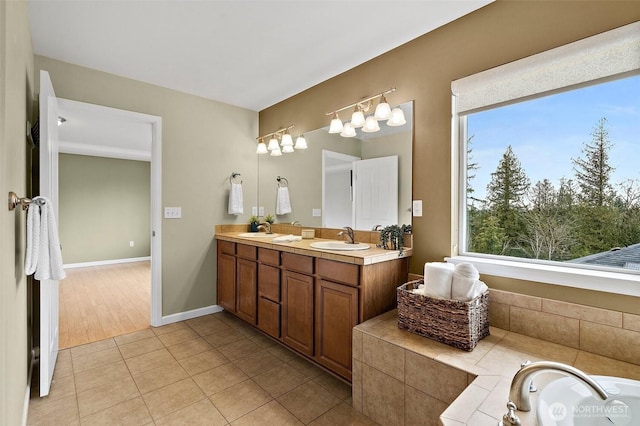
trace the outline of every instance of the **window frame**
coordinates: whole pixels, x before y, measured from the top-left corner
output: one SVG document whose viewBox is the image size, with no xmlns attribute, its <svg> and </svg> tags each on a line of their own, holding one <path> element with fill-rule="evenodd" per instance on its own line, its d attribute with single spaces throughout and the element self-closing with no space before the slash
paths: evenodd
<svg viewBox="0 0 640 426">
<path fill-rule="evenodd" d="M 564 264 L 559 262 L 466 252 L 467 232 L 467 114 L 512 103 L 523 102 L 535 97 L 573 89 L 586 85 L 596 84 L 630 75 L 640 74 L 640 21 L 613 30 L 452 82 L 451 201 L 452 256 L 445 258 L 446 262 L 455 263 L 468 262 L 474 264 L 481 274 L 605 292 L 640 297 L 640 271 L 626 270 L 589 265 Z M 583 71 L 581 75 L 572 74 L 568 80 L 566 71 L 579 68 Z M 599 65 L 606 61 L 607 69 Z M 555 72 L 555 78 L 548 77 Z"/>
</svg>

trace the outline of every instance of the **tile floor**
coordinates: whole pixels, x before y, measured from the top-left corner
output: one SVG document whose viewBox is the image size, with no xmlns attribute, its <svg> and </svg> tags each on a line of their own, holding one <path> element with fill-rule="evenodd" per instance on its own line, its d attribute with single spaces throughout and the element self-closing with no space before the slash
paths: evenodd
<svg viewBox="0 0 640 426">
<path fill-rule="evenodd" d="M 335 378 L 291 351 L 277 344 L 254 329 L 226 313 L 222 312 L 157 328 L 152 328 L 60 351 L 49 397 L 30 399 L 28 425 L 304 425 L 375 425 L 375 423 L 352 408 L 350 386 Z"/>
</svg>

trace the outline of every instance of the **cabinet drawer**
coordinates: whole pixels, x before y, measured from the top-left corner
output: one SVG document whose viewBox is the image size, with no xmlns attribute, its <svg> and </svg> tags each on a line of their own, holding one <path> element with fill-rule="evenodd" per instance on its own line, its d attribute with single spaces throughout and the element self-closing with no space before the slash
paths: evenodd
<svg viewBox="0 0 640 426">
<path fill-rule="evenodd" d="M 308 274 L 313 274 L 313 257 L 283 252 L 282 255 L 282 266 L 289 270 L 303 273 Z"/>
<path fill-rule="evenodd" d="M 359 271 L 360 267 L 358 265 L 322 259 L 318 259 L 318 275 L 323 278 L 336 282 L 342 283 L 354 286 L 358 286 L 359 282 Z"/>
<path fill-rule="evenodd" d="M 220 253 L 228 254 L 231 255 L 235 255 L 236 244 L 232 242 L 219 240 L 217 241 L 218 245 L 218 249 Z"/>
<path fill-rule="evenodd" d="M 236 250 L 237 252 L 237 256 L 243 258 L 252 260 L 256 260 L 257 258 L 257 247 L 243 244 L 237 244 Z"/>
<path fill-rule="evenodd" d="M 279 257 L 280 252 L 276 250 L 267 249 L 263 248 L 258 248 L 258 260 L 262 263 L 274 266 L 279 266 L 280 264 L 279 259 L 280 261 L 280 255 Z"/>
<path fill-rule="evenodd" d="M 280 305 L 264 298 L 260 297 L 258 301 L 258 328 L 273 337 L 278 338 L 280 337 Z"/>
<path fill-rule="evenodd" d="M 274 302 L 280 302 L 280 269 L 275 267 L 263 264 L 259 264 L 258 271 L 258 294 Z"/>
</svg>

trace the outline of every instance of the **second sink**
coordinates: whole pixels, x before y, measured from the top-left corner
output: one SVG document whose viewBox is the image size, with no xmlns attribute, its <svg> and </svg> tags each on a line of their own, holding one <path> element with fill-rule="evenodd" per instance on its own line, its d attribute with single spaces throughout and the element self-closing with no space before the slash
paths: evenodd
<svg viewBox="0 0 640 426">
<path fill-rule="evenodd" d="M 365 250 L 370 249 L 370 244 L 360 243 L 350 244 L 350 243 L 338 241 L 322 241 L 320 242 L 316 242 L 310 243 L 310 247 L 318 249 L 330 250 L 343 251 L 350 251 Z"/>
</svg>

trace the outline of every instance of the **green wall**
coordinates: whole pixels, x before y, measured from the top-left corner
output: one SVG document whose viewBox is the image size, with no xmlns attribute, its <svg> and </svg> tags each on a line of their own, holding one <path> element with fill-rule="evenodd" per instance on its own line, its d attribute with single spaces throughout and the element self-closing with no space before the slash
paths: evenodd
<svg viewBox="0 0 640 426">
<path fill-rule="evenodd" d="M 59 228 L 64 264 L 133 258 L 150 256 L 150 162 L 68 154 L 59 154 Z M 134 247 L 130 247 L 130 241 L 134 241 Z"/>
</svg>

